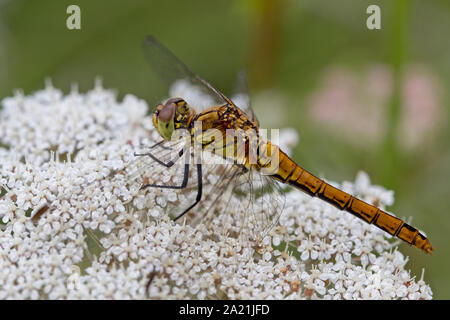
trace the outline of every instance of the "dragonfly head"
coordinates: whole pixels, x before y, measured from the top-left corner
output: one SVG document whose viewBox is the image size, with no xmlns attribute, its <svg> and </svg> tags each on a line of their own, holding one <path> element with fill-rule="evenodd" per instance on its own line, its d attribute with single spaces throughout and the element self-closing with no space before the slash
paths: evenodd
<svg viewBox="0 0 450 320">
<path fill-rule="evenodd" d="M 188 128 L 190 120 L 195 113 L 193 109 L 189 107 L 185 100 L 178 98 L 173 98 L 168 100 L 165 104 L 158 105 L 153 115 L 153 123 L 155 127 L 161 136 L 166 140 L 170 140 L 172 135 L 175 130 L 182 128 Z"/>
</svg>

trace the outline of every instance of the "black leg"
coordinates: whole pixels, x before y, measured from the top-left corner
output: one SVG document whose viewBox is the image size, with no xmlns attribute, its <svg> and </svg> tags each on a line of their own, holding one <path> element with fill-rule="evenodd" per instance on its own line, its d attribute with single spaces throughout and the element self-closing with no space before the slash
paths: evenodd
<svg viewBox="0 0 450 320">
<path fill-rule="evenodd" d="M 202 195 L 202 166 L 201 164 L 197 164 L 197 170 L 198 186 L 198 190 L 196 200 L 194 204 L 193 204 L 184 211 L 184 212 L 177 216 L 174 220 L 175 221 L 182 217 L 183 216 L 190 210 L 194 207 L 200 202 Z"/>
<path fill-rule="evenodd" d="M 152 149 L 158 146 L 159 146 L 165 142 L 167 141 L 164 140 L 162 140 L 149 147 L 149 149 Z M 160 147 L 166 150 L 172 150 L 172 148 L 164 146 L 162 146 Z"/>
<path fill-rule="evenodd" d="M 152 154 L 150 153 L 140 154 L 134 153 L 135 156 L 148 156 L 152 158 L 155 162 L 159 163 L 159 164 L 168 168 L 172 167 L 179 158 L 183 155 L 185 150 L 184 149 L 181 149 L 175 159 L 171 160 L 167 163 L 165 163 L 157 158 Z"/>
<path fill-rule="evenodd" d="M 148 184 L 141 187 L 141 190 L 150 187 L 160 188 L 171 189 L 184 189 L 186 186 L 188 182 L 189 174 L 189 167 L 190 167 L 189 163 L 186 163 L 185 165 L 183 182 L 182 183 L 180 186 L 172 186 L 164 185 Z"/>
<path fill-rule="evenodd" d="M 179 186 L 172 186 L 164 185 L 148 184 L 141 187 L 141 190 L 150 187 L 170 189 L 182 189 L 186 188 L 188 182 L 189 176 L 189 166 L 190 168 L 189 159 L 189 155 L 187 155 L 185 167 L 184 172 L 183 183 Z M 175 221 L 182 217 L 190 210 L 200 202 L 202 195 L 202 168 L 201 164 L 197 164 L 197 168 L 198 188 L 196 200 L 194 204 L 193 204 L 173 220 Z M 142 156 L 147 155 L 151 157 L 155 161 L 164 166 L 169 168 L 173 166 L 178 159 L 184 154 L 184 148 L 179 151 L 178 156 L 173 160 L 172 160 L 167 163 L 163 162 L 150 153 L 142 154 L 135 154 L 135 156 Z M 157 144 L 163 143 L 162 141 Z"/>
<path fill-rule="evenodd" d="M 155 145 L 150 146 L 149 149 L 152 149 L 162 144 L 162 142 L 163 144 L 165 140 L 163 140 L 159 141 L 160 142 L 153 144 Z"/>
</svg>

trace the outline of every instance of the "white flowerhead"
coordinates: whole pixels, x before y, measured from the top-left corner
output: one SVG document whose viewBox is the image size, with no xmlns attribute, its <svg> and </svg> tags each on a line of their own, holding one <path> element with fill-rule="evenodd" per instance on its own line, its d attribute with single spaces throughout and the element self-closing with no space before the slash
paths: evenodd
<svg viewBox="0 0 450 320">
<path fill-rule="evenodd" d="M 144 299 L 148 298 L 181 299 L 431 299 L 432 293 L 422 276 L 418 282 L 405 267 L 408 259 L 399 252 L 386 234 L 325 203 L 294 190 L 287 193 L 286 206 L 280 220 L 270 232 L 259 241 L 238 237 L 239 233 L 225 234 L 220 231 L 238 229 L 234 216 L 244 212 L 232 212 L 228 199 L 219 200 L 215 205 L 223 213 L 194 226 L 185 221 L 173 222 L 167 214 L 169 207 L 183 208 L 192 199 L 177 190 L 139 187 L 148 182 L 169 185 L 181 184 L 184 162 L 169 170 L 162 168 L 149 157 L 133 155 L 143 146 L 158 142 L 145 102 L 129 94 L 119 103 L 114 94 L 98 85 L 92 91 L 82 94 L 74 90 L 68 96 L 49 85 L 45 89 L 28 96 L 19 93 L 3 100 L 0 112 L 0 299 Z M 366 174 L 359 174 L 356 183 L 344 182 L 341 187 L 369 202 L 377 199 L 382 206 L 393 204 L 392 192 L 371 185 Z M 293 147 L 297 140 L 297 134 L 290 129 L 285 135 L 287 147 Z M 210 172 L 207 178 L 212 185 L 220 180 L 220 172 Z M 192 99 L 202 99 L 201 95 L 191 93 Z M 179 94 L 184 88 L 180 86 L 173 89 Z"/>
</svg>

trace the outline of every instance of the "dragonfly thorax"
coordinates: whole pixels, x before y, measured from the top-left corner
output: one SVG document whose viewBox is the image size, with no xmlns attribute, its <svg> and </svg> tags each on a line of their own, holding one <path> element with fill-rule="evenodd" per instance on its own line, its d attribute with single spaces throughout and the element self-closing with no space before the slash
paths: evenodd
<svg viewBox="0 0 450 320">
<path fill-rule="evenodd" d="M 161 136 L 166 140 L 170 140 L 172 135 L 175 130 L 182 128 L 187 129 L 189 126 L 191 120 L 195 114 L 194 108 L 190 108 L 186 101 L 180 98 L 171 98 L 163 104 L 158 105 L 153 115 L 153 122 L 155 127 Z"/>
</svg>

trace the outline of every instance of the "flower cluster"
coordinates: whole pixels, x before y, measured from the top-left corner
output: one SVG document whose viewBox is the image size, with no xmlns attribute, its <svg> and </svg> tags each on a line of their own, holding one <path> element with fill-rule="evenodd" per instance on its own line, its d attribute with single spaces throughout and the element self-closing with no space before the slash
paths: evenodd
<svg viewBox="0 0 450 320">
<path fill-rule="evenodd" d="M 286 193 L 286 205 L 280 219 L 269 232 L 259 239 L 217 232 L 217 226 L 229 217 L 246 214 L 220 197 L 215 205 L 223 211 L 207 223 L 190 224 L 189 219 L 173 222 L 167 213 L 169 206 L 183 208 L 191 200 L 178 190 L 140 187 L 144 184 L 180 185 L 184 164 L 177 164 L 170 171 L 148 157 L 133 154 L 142 146 L 160 141 L 152 127 L 146 103 L 130 94 L 118 103 L 112 91 L 104 90 L 99 83 L 92 91 L 82 94 L 74 90 L 66 96 L 49 84 L 45 89 L 29 96 L 19 93 L 3 100 L 0 117 L 0 299 L 325 299 L 432 299 L 432 291 L 421 276 L 418 281 L 405 267 L 408 260 L 396 247 L 389 235 L 295 189 Z M 359 173 L 355 183 L 345 182 L 339 187 L 369 202 L 376 202 L 382 207 L 393 203 L 393 193 L 372 185 L 366 174 Z M 218 181 L 222 173 L 209 171 L 208 181 Z M 286 144 L 292 146 L 296 135 L 288 130 Z"/>
</svg>

